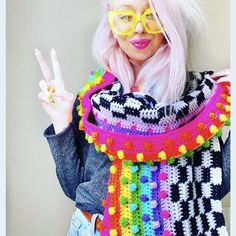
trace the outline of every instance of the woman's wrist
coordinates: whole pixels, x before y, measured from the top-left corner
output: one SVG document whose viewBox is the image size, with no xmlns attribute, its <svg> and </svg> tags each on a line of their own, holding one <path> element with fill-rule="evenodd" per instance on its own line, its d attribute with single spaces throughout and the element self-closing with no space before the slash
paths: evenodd
<svg viewBox="0 0 236 236">
<path fill-rule="evenodd" d="M 61 132 L 68 127 L 71 122 L 72 121 L 67 120 L 69 121 L 64 120 L 66 121 L 56 121 L 52 122 L 55 132 L 55 134 L 57 134 Z"/>
</svg>

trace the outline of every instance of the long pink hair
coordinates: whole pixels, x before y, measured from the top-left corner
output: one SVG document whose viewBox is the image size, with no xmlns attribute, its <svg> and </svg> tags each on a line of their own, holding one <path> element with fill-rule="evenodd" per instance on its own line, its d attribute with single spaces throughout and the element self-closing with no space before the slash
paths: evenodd
<svg viewBox="0 0 236 236">
<path fill-rule="evenodd" d="M 163 25 L 165 31 L 164 35 L 165 39 L 165 43 L 161 45 L 155 54 L 142 65 L 135 79 L 132 66 L 127 56 L 122 50 L 113 36 L 112 32 L 108 24 L 107 13 L 109 10 L 109 4 L 108 0 L 103 0 L 103 13 L 93 39 L 92 49 L 92 53 L 98 64 L 115 75 L 122 84 L 125 93 L 131 92 L 132 87 L 135 86 L 142 85 L 141 91 L 152 96 L 159 102 L 166 104 L 172 103 L 179 99 L 183 93 L 187 78 L 187 67 L 189 40 L 192 36 L 193 33 L 199 31 L 204 21 L 200 9 L 196 3 L 196 0 L 149 0 L 149 6 L 155 8 L 158 13 L 159 19 L 156 19 L 157 23 Z"/>
</svg>

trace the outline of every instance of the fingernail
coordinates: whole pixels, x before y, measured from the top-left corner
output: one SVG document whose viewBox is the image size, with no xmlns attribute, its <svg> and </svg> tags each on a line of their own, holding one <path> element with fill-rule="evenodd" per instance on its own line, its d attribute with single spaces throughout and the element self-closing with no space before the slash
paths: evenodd
<svg viewBox="0 0 236 236">
<path fill-rule="evenodd" d="M 40 52 L 37 48 L 33 50 L 36 52 L 34 53 L 40 53 Z"/>
</svg>

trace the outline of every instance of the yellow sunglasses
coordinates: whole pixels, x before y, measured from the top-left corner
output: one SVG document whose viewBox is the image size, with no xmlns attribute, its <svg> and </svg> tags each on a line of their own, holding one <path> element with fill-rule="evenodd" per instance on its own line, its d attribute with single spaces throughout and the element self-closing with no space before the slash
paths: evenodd
<svg viewBox="0 0 236 236">
<path fill-rule="evenodd" d="M 138 22 L 141 22 L 143 26 L 147 33 L 151 34 L 155 34 L 162 33 L 163 29 L 158 26 L 156 20 L 154 16 L 156 14 L 157 16 L 155 9 L 149 8 L 145 10 L 141 16 L 136 15 L 136 13 L 132 10 L 112 10 L 108 12 L 108 21 L 111 28 L 114 34 L 119 35 L 125 36 L 126 35 L 131 35 L 134 31 Z"/>
</svg>

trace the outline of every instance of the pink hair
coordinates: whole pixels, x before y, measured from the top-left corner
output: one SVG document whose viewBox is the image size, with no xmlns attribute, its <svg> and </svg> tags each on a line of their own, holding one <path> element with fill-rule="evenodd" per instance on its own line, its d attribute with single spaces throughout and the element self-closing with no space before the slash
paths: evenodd
<svg viewBox="0 0 236 236">
<path fill-rule="evenodd" d="M 109 9 L 109 5 L 106 0 L 104 0 L 103 14 L 94 36 L 92 48 L 93 55 L 98 62 L 104 69 L 109 71 L 115 75 L 121 82 L 125 93 L 131 92 L 132 87 L 135 86 L 142 85 L 141 91 L 154 97 L 157 101 L 165 104 L 169 104 L 179 99 L 183 93 L 187 78 L 187 65 L 189 32 L 197 29 L 196 25 L 200 26 L 203 21 L 198 6 L 193 2 L 197 0 L 149 0 L 149 5 L 154 8 L 155 8 L 158 13 L 159 19 L 156 19 L 158 24 L 162 23 L 165 30 L 165 43 L 161 45 L 157 52 L 142 65 L 135 79 L 132 66 L 126 54 L 122 51 L 114 37 L 108 24 L 107 13 Z"/>
</svg>

